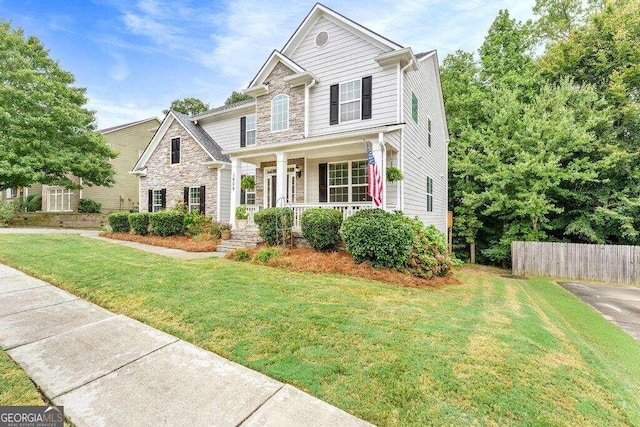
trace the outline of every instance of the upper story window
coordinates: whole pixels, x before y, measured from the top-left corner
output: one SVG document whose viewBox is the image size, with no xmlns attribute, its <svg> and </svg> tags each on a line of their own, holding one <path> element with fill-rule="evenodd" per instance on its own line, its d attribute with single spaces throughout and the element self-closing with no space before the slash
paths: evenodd
<svg viewBox="0 0 640 427">
<path fill-rule="evenodd" d="M 256 128 L 257 123 L 255 114 L 246 116 L 246 144 L 247 146 L 256 144 Z"/>
<path fill-rule="evenodd" d="M 271 132 L 287 130 L 289 125 L 289 96 L 281 94 L 273 98 L 271 102 Z"/>
<path fill-rule="evenodd" d="M 349 121 L 371 119 L 372 115 L 372 75 L 361 79 L 354 80 L 332 85 L 330 87 L 330 125 L 333 125 Z"/>
<path fill-rule="evenodd" d="M 356 80 L 340 84 L 340 122 L 360 119 L 361 105 L 361 79 Z"/>
<path fill-rule="evenodd" d="M 418 123 L 418 100 L 415 94 L 415 93 L 412 92 L 412 118 L 415 123 Z"/>
<path fill-rule="evenodd" d="M 432 126 L 431 119 L 429 118 L 427 118 L 427 122 L 428 142 L 428 147 L 431 147 L 432 139 Z"/>
<path fill-rule="evenodd" d="M 433 181 L 431 177 L 427 177 L 426 180 L 426 211 L 428 212 L 432 212 L 433 210 Z"/>
<path fill-rule="evenodd" d="M 181 151 L 181 142 L 180 137 L 176 137 L 178 138 L 172 138 L 171 141 L 171 164 L 176 164 L 180 163 Z"/>
</svg>

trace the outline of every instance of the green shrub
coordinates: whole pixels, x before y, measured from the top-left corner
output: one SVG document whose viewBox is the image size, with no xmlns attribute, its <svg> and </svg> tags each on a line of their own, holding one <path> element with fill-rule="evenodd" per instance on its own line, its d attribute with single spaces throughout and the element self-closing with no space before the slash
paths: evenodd
<svg viewBox="0 0 640 427">
<path fill-rule="evenodd" d="M 265 263 L 280 256 L 281 252 L 280 248 L 271 247 L 267 247 L 269 248 L 264 248 L 258 251 L 255 255 L 253 259 L 258 262 Z"/>
<path fill-rule="evenodd" d="M 7 223 L 13 218 L 14 214 L 14 207 L 12 203 L 1 200 L 0 201 L 0 221 L 6 223 Z"/>
<path fill-rule="evenodd" d="M 310 246 L 319 251 L 334 250 L 340 240 L 339 232 L 343 219 L 343 215 L 341 211 L 329 208 L 315 208 L 304 211 L 301 218 L 301 225 L 303 237 L 309 242 Z"/>
<path fill-rule="evenodd" d="M 26 208 L 28 213 L 29 212 L 33 212 L 40 211 L 42 208 L 42 199 L 41 195 L 36 194 L 32 194 L 27 197 Z"/>
<path fill-rule="evenodd" d="M 247 208 L 245 205 L 241 205 L 236 207 L 235 212 L 235 216 L 236 220 L 247 220 L 248 218 L 248 213 Z"/>
<path fill-rule="evenodd" d="M 130 227 L 128 218 L 129 214 L 124 212 L 115 212 L 110 214 L 109 214 L 108 218 L 110 227 L 114 233 L 125 233 L 130 231 Z"/>
<path fill-rule="evenodd" d="M 27 204 L 26 200 L 22 197 L 18 197 L 14 199 L 13 199 L 11 203 L 12 203 L 13 207 L 15 213 L 27 212 Z"/>
<path fill-rule="evenodd" d="M 95 201 L 90 199 L 82 198 L 78 200 L 78 213 L 100 213 L 101 207 L 101 203 Z"/>
<path fill-rule="evenodd" d="M 149 230 L 151 234 L 164 237 L 174 235 L 178 235 L 183 234 L 184 226 L 184 220 L 185 214 L 176 210 L 165 210 L 150 214 L 149 219 Z"/>
<path fill-rule="evenodd" d="M 128 213 L 128 220 L 131 230 L 136 234 L 144 236 L 148 234 L 149 224 L 149 220 L 150 214 L 146 212 L 142 213 Z"/>
<path fill-rule="evenodd" d="M 367 260 L 373 266 L 378 268 L 387 267 L 401 269 L 405 266 L 416 236 L 412 226 L 402 214 L 391 214 L 379 209 L 363 209 L 345 220 L 342 226 L 341 231 L 347 251 L 353 255 L 355 261 L 359 263 Z"/>
<path fill-rule="evenodd" d="M 233 254 L 233 259 L 237 261 L 246 261 L 250 259 L 251 257 L 248 250 L 245 248 L 240 248 L 236 250 L 235 250 Z"/>
<path fill-rule="evenodd" d="M 199 214 L 200 213 L 194 212 L 185 216 L 184 225 L 185 234 L 192 237 L 196 240 L 200 241 L 205 240 L 219 240 L 221 236 L 221 225 L 213 221 L 211 217 Z"/>
<path fill-rule="evenodd" d="M 293 222 L 293 210 L 289 208 L 268 208 L 254 213 L 254 221 L 259 229 L 259 233 L 263 240 L 269 245 L 276 245 L 290 241 L 291 229 Z"/>
<path fill-rule="evenodd" d="M 446 236 L 440 232 L 432 225 L 426 227 L 417 219 L 412 219 L 412 225 L 416 236 L 413 247 L 409 255 L 407 265 L 409 272 L 417 277 L 431 278 L 435 276 L 446 276 L 453 266 L 453 260 L 447 252 L 446 243 Z"/>
</svg>

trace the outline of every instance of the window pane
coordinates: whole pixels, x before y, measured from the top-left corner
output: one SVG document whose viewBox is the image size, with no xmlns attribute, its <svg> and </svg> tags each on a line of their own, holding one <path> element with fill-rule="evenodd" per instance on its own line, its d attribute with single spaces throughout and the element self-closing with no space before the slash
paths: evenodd
<svg viewBox="0 0 640 427">
<path fill-rule="evenodd" d="M 360 99 L 360 86 L 361 80 L 356 80 L 351 82 L 341 84 L 340 89 L 340 102 L 344 102 L 356 100 L 356 99 Z"/>
<path fill-rule="evenodd" d="M 346 161 L 345 163 L 329 164 L 329 186 L 348 185 L 348 164 Z"/>
<path fill-rule="evenodd" d="M 335 188 L 330 188 L 330 202 L 348 202 L 348 187 L 333 187 Z"/>
<path fill-rule="evenodd" d="M 249 193 L 248 191 L 246 194 L 246 204 L 249 205 L 255 205 L 255 196 L 256 198 L 255 192 Z"/>
<path fill-rule="evenodd" d="M 289 99 L 287 95 L 277 95 L 272 101 L 272 117 L 271 130 L 274 131 L 284 130 L 288 128 L 288 107 Z"/>
<path fill-rule="evenodd" d="M 254 130 L 252 131 L 247 131 L 246 136 L 246 145 L 255 145 L 256 141 L 256 131 Z"/>
<path fill-rule="evenodd" d="M 356 186 L 352 187 L 352 202 L 361 202 L 370 201 L 371 199 L 367 194 L 367 188 L 369 188 L 366 185 L 362 186 Z"/>
<path fill-rule="evenodd" d="M 351 183 L 355 185 L 362 184 L 367 184 L 367 161 L 353 161 L 352 164 L 352 176 Z"/>
</svg>

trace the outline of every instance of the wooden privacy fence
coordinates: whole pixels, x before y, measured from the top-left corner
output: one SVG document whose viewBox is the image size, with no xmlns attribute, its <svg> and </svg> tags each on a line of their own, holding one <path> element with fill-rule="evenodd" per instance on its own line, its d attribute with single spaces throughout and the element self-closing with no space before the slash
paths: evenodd
<svg viewBox="0 0 640 427">
<path fill-rule="evenodd" d="M 512 269 L 514 275 L 527 276 L 526 275 L 618 283 L 640 283 L 640 246 L 580 244 L 547 242 L 525 242 L 517 241 L 512 243 Z"/>
</svg>

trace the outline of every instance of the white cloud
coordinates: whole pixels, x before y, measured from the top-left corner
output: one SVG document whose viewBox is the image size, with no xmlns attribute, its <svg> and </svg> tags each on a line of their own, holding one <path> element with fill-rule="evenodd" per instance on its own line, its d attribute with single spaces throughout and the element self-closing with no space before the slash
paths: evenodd
<svg viewBox="0 0 640 427">
<path fill-rule="evenodd" d="M 119 82 L 124 80 L 129 76 L 130 72 L 124 55 L 116 53 L 109 54 L 115 61 L 110 67 L 109 72 L 110 77 L 115 81 Z"/>
<path fill-rule="evenodd" d="M 124 102 L 120 102 L 109 99 L 105 99 L 93 96 L 89 96 L 88 108 L 97 111 L 98 127 L 100 129 L 115 126 L 155 116 L 159 118 L 165 106 L 154 104 L 145 104 L 130 100 L 125 100 Z"/>
</svg>

